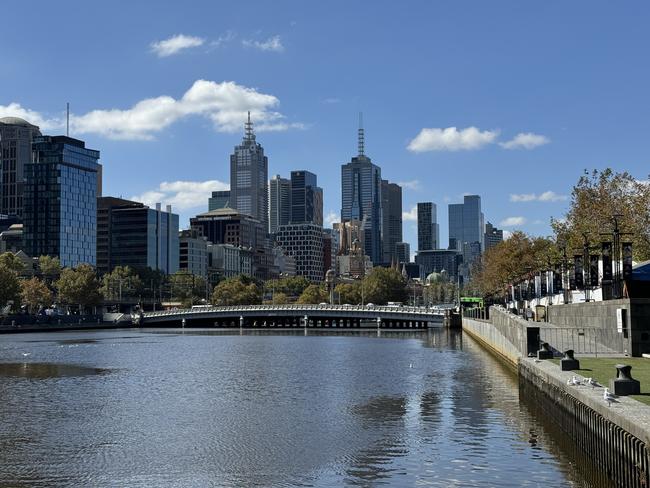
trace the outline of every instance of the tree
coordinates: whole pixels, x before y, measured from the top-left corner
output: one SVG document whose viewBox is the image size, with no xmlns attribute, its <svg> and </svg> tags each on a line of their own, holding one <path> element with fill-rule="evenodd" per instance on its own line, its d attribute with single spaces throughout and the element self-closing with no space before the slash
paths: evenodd
<svg viewBox="0 0 650 488">
<path fill-rule="evenodd" d="M 352 283 L 342 283 L 338 284 L 335 288 L 335 292 L 339 297 L 340 303 L 345 304 L 355 305 L 361 303 L 361 286 L 360 282 L 356 282 Z"/>
<path fill-rule="evenodd" d="M 305 289 L 298 299 L 296 303 L 303 304 L 317 304 L 330 301 L 326 290 L 322 286 L 311 284 Z"/>
<path fill-rule="evenodd" d="M 286 304 L 291 303 L 291 302 L 290 298 L 284 293 L 280 292 L 278 293 L 274 293 L 273 298 L 270 300 L 266 300 L 264 303 L 269 305 L 274 304 Z"/>
<path fill-rule="evenodd" d="M 44 282 L 35 277 L 28 280 L 23 280 L 21 283 L 21 295 L 22 303 L 28 307 L 28 312 L 33 314 L 43 307 L 48 307 L 52 304 L 53 296 L 52 292 Z"/>
<path fill-rule="evenodd" d="M 104 299 L 112 301 L 119 301 L 123 299 L 138 297 L 142 294 L 143 288 L 142 281 L 134 269 L 128 266 L 116 266 L 111 273 L 106 273 L 102 278 L 102 283 L 100 291 Z"/>
<path fill-rule="evenodd" d="M 16 272 L 9 268 L 3 265 L 0 265 L 0 313 L 7 305 L 11 305 L 11 309 L 16 310 L 20 302 L 20 283 Z"/>
<path fill-rule="evenodd" d="M 183 307 L 188 308 L 202 299 L 206 293 L 206 281 L 203 277 L 194 275 L 184 270 L 180 270 L 168 277 L 172 299 L 181 301 Z"/>
<path fill-rule="evenodd" d="M 570 207 L 564 219 L 553 219 L 551 224 L 558 242 L 566 245 L 568 250 L 582 248 L 585 233 L 592 244 L 609 239 L 600 233 L 611 233 L 613 229 L 613 215 L 620 215 L 618 220 L 621 231 L 633 233 L 623 239 L 632 241 L 634 258 L 640 261 L 650 259 L 650 185 L 636 179 L 626 172 L 616 173 L 609 168 L 602 171 L 584 172 L 573 189 Z"/>
<path fill-rule="evenodd" d="M 42 255 L 44 256 L 40 256 L 38 262 L 41 273 L 46 282 L 50 283 L 59 277 L 61 273 L 61 266 L 59 258 L 46 255 Z"/>
<path fill-rule="evenodd" d="M 163 271 L 153 269 L 149 267 L 137 269 L 137 273 L 141 280 L 143 285 L 142 295 L 146 298 L 155 298 L 160 296 L 160 293 L 166 278 L 166 276 Z"/>
<path fill-rule="evenodd" d="M 25 266 L 22 260 L 15 254 L 11 252 L 7 252 L 0 254 L 0 266 L 3 266 L 19 274 L 23 271 Z"/>
<path fill-rule="evenodd" d="M 302 276 L 291 276 L 276 280 L 270 280 L 265 283 L 265 291 L 271 293 L 276 292 L 274 293 L 281 292 L 291 296 L 296 297 L 300 296 L 303 292 L 310 284 L 309 280 Z"/>
<path fill-rule="evenodd" d="M 227 305 L 256 305 L 262 303 L 262 286 L 250 278 L 244 275 L 238 276 L 226 279 L 220 282 L 215 288 L 212 295 L 212 303 L 216 305 L 226 306 Z"/>
<path fill-rule="evenodd" d="M 78 305 L 81 313 L 84 312 L 85 307 L 100 304 L 102 297 L 99 291 L 100 284 L 93 267 L 87 264 L 81 264 L 74 268 L 65 268 L 61 273 L 61 277 L 53 284 L 58 292 L 58 298 L 64 303 L 70 305 Z"/>
<path fill-rule="evenodd" d="M 371 272 L 364 280 L 363 285 L 364 298 L 366 303 L 385 304 L 389 301 L 398 302 L 404 302 L 408 298 L 407 283 L 401 273 L 394 269 L 379 267 L 375 267 Z"/>
</svg>

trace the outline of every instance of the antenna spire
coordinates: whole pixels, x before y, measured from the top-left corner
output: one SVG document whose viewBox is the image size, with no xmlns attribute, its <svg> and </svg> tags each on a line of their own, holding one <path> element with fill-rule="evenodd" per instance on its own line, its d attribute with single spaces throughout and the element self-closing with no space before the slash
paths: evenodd
<svg viewBox="0 0 650 488">
<path fill-rule="evenodd" d="M 248 116 L 247 121 L 245 124 L 245 139 L 251 141 L 249 140 L 254 140 L 255 138 L 253 130 L 253 123 L 251 122 L 250 111 L 248 111 Z"/>
<path fill-rule="evenodd" d="M 358 141 L 358 155 L 360 156 L 364 156 L 364 141 L 365 137 L 364 135 L 363 120 L 363 116 L 362 112 L 359 112 L 359 118 Z"/>
<path fill-rule="evenodd" d="M 69 137 L 69 128 L 70 110 L 70 105 L 68 101 L 66 104 L 66 136 Z"/>
</svg>

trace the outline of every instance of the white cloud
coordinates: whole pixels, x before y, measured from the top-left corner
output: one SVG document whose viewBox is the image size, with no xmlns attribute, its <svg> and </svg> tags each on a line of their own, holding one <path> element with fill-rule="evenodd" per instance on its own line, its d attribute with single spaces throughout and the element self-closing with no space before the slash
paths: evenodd
<svg viewBox="0 0 650 488">
<path fill-rule="evenodd" d="M 512 232 L 508 230 L 503 230 L 503 239 L 506 240 L 512 237 Z"/>
<path fill-rule="evenodd" d="M 227 31 L 224 35 L 219 36 L 217 39 L 210 41 L 209 46 L 211 49 L 217 48 L 231 41 L 236 37 L 235 33 L 231 31 Z"/>
<path fill-rule="evenodd" d="M 39 127 L 43 131 L 47 131 L 55 129 L 62 129 L 65 125 L 64 118 L 48 118 L 40 113 L 23 107 L 17 103 L 10 103 L 8 106 L 0 105 L 0 118 L 7 117 L 16 117 L 24 119 L 28 122 Z"/>
<path fill-rule="evenodd" d="M 326 216 L 325 216 L 324 220 L 326 227 L 331 227 L 333 223 L 341 221 L 340 220 L 339 215 L 333 211 L 330 210 Z"/>
<path fill-rule="evenodd" d="M 167 39 L 160 41 L 152 42 L 150 46 L 152 51 L 159 57 L 167 57 L 176 54 L 182 50 L 203 45 L 205 41 L 205 39 L 193 36 L 187 36 L 182 34 L 178 34 Z"/>
<path fill-rule="evenodd" d="M 403 212 L 402 217 L 404 221 L 417 221 L 417 204 L 410 209 L 410 211 Z"/>
<path fill-rule="evenodd" d="M 71 130 L 76 134 L 94 133 L 113 139 L 130 140 L 151 140 L 158 133 L 177 121 L 190 116 L 202 116 L 211 120 L 217 132 L 235 132 L 241 130 L 249 110 L 257 131 L 281 131 L 297 128 L 305 128 L 304 124 L 286 122 L 284 116 L 273 109 L 279 105 L 279 101 L 275 96 L 261 93 L 255 89 L 243 86 L 231 81 L 218 82 L 203 80 L 198 80 L 178 99 L 166 95 L 142 100 L 127 109 L 94 110 L 83 115 L 71 115 Z"/>
<path fill-rule="evenodd" d="M 264 41 L 247 40 L 243 40 L 242 43 L 245 47 L 254 48 L 263 51 L 267 51 L 280 52 L 284 51 L 284 47 L 282 43 L 279 35 L 271 37 Z"/>
<path fill-rule="evenodd" d="M 550 139 L 545 136 L 532 133 L 518 133 L 514 138 L 507 142 L 499 143 L 503 148 L 508 149 L 517 149 L 521 148 L 528 149 L 532 149 L 539 146 L 547 144 L 550 142 Z"/>
<path fill-rule="evenodd" d="M 527 220 L 523 217 L 520 216 L 516 217 L 509 217 L 501 221 L 499 225 L 505 227 L 509 227 L 520 226 L 525 224 Z"/>
<path fill-rule="evenodd" d="M 459 130 L 455 127 L 449 127 L 447 128 L 423 128 L 417 136 L 408 144 L 407 149 L 413 152 L 442 151 L 475 150 L 494 142 L 500 131 L 482 131 L 475 127 L 470 127 Z"/>
<path fill-rule="evenodd" d="M 403 182 L 398 182 L 397 184 L 403 188 L 415 191 L 417 191 L 421 190 L 421 186 L 420 181 L 416 179 L 416 180 L 405 181 Z"/>
<path fill-rule="evenodd" d="M 161 203 L 164 205 L 171 204 L 174 209 L 179 210 L 185 210 L 204 206 L 207 211 L 208 201 L 213 191 L 229 190 L 229 184 L 216 180 L 209 180 L 207 181 L 185 181 L 161 182 L 158 188 L 131 197 L 132 200 L 144 203 L 149 206 L 153 206 L 157 203 Z"/>
<path fill-rule="evenodd" d="M 567 201 L 568 197 L 567 195 L 561 195 L 549 190 L 538 195 L 534 193 L 526 194 L 510 194 L 510 202 L 529 202 L 533 201 L 548 202 Z"/>
</svg>

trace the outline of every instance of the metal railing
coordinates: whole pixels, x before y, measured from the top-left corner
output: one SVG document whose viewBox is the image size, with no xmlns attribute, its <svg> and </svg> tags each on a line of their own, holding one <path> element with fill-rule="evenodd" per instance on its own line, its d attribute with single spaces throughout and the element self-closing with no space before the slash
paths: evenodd
<svg viewBox="0 0 650 488">
<path fill-rule="evenodd" d="M 555 351 L 562 352 L 572 348 L 576 354 L 601 355 L 617 355 L 625 353 L 626 343 L 623 334 L 614 329 L 592 328 L 560 327 L 540 327 L 540 341 L 548 343 Z"/>
</svg>

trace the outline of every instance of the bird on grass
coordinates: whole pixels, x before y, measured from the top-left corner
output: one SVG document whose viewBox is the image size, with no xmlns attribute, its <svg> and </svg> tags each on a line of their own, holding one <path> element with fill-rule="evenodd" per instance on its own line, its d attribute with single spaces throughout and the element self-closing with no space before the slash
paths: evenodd
<svg viewBox="0 0 650 488">
<path fill-rule="evenodd" d="M 603 399 L 608 403 L 608 406 L 611 406 L 611 403 L 615 401 L 616 396 L 609 391 L 609 388 L 605 388 L 603 395 Z"/>
</svg>

